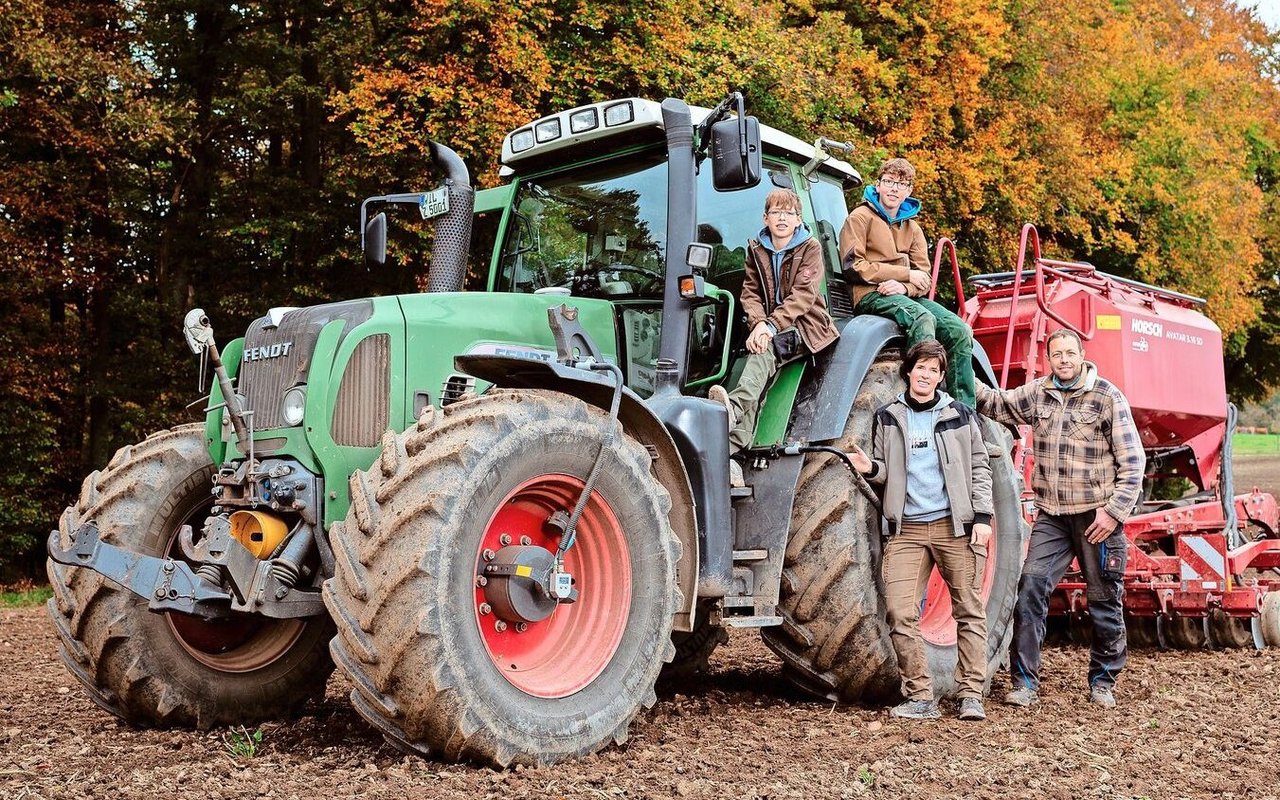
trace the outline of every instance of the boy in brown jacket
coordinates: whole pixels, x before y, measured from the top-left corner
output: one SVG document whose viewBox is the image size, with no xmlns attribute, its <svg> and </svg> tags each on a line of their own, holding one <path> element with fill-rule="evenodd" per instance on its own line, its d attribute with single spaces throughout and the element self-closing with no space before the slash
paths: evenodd
<svg viewBox="0 0 1280 800">
<path fill-rule="evenodd" d="M 905 158 L 893 158 L 881 165 L 876 183 L 865 188 L 862 202 L 848 215 L 839 236 L 842 263 L 856 312 L 882 316 L 896 321 L 906 333 L 909 347 L 933 338 L 944 344 L 950 358 L 945 387 L 956 399 L 972 408 L 976 403 L 974 374 L 972 364 L 972 331 L 952 311 L 926 298 L 930 287 L 930 267 L 924 234 L 914 218 L 919 212 L 921 203 L 910 195 L 916 170 Z"/>
<path fill-rule="evenodd" d="M 821 246 L 802 224 L 800 199 L 792 189 L 776 188 L 766 196 L 763 230 L 748 244 L 745 281 L 740 298 L 748 319 L 747 362 L 736 386 L 731 393 L 720 386 L 711 387 L 709 397 L 725 404 L 729 408 L 731 449 L 735 452 L 750 445 L 753 440 L 761 399 L 783 362 L 775 351 L 775 341 L 798 336 L 799 346 L 794 355 L 783 353 L 787 360 L 820 352 L 839 338 L 821 291 L 823 268 Z M 735 481 L 740 474 L 739 468 L 734 470 Z"/>
</svg>

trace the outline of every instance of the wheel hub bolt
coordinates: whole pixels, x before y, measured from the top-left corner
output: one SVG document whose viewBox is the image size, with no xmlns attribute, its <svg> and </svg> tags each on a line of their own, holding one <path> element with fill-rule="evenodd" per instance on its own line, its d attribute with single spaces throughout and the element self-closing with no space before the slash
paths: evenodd
<svg viewBox="0 0 1280 800">
<path fill-rule="evenodd" d="M 490 561 L 494 559 L 496 555 L 494 551 L 487 548 L 482 551 L 482 556 L 485 561 Z"/>
<path fill-rule="evenodd" d="M 482 615 L 489 615 L 492 611 L 491 605 L 487 603 L 482 603 L 479 607 L 479 613 Z"/>
<path fill-rule="evenodd" d="M 520 544 L 524 546 L 529 546 L 531 543 L 531 539 L 529 536 L 525 535 L 520 537 Z"/>
<path fill-rule="evenodd" d="M 512 541 L 511 535 L 505 533 L 500 536 L 500 543 L 504 546 L 510 545 Z"/>
<path fill-rule="evenodd" d="M 478 575 L 476 579 L 476 585 L 479 587 L 486 587 L 488 582 L 486 577 L 482 575 Z"/>
<path fill-rule="evenodd" d="M 517 633 L 522 633 L 526 631 L 528 626 L 526 622 L 519 622 L 515 624 L 515 629 Z"/>
<path fill-rule="evenodd" d="M 499 632 L 504 632 L 507 628 L 507 623 L 501 619 L 495 620 L 495 630 Z"/>
</svg>

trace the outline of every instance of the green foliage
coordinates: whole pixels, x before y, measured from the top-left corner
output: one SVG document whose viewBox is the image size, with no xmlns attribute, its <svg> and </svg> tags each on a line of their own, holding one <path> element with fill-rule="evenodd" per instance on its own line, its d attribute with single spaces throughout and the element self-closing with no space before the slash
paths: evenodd
<svg viewBox="0 0 1280 800">
<path fill-rule="evenodd" d="M 253 732 L 249 732 L 245 726 L 233 727 L 226 733 L 222 735 L 222 742 L 225 750 L 231 757 L 239 759 L 251 759 L 256 756 L 263 737 L 263 732 L 261 728 L 257 728 Z"/>
<path fill-rule="evenodd" d="M 0 586 L 0 607 L 13 608 L 31 607 L 42 605 L 52 596 L 52 589 L 47 586 L 35 586 L 27 582 L 8 587 Z"/>
<path fill-rule="evenodd" d="M 1232 438 L 1232 448 L 1233 456 L 1273 456 L 1280 455 L 1280 434 L 1245 434 L 1237 433 Z"/>
<path fill-rule="evenodd" d="M 870 788 L 875 784 L 876 778 L 873 772 L 868 765 L 864 764 L 859 766 L 856 775 L 859 782 L 866 788 Z"/>
</svg>

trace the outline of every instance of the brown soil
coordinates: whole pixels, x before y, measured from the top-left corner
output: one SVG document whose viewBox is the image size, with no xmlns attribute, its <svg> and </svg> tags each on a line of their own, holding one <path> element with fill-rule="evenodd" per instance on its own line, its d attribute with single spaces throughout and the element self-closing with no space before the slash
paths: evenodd
<svg viewBox="0 0 1280 800">
<path fill-rule="evenodd" d="M 297 720 L 263 725 L 259 752 L 252 758 L 232 758 L 224 741 L 229 732 L 133 730 L 93 705 L 58 660 L 54 636 L 42 609 L 0 610 L 0 798 L 299 797 L 436 798 L 462 797 L 619 798 L 631 797 L 822 798 L 852 797 L 1077 798 L 1277 798 L 1274 736 L 1276 687 L 1280 685 L 1280 651 L 1184 652 L 1135 651 L 1117 692 L 1121 707 L 1110 713 L 1086 703 L 1084 693 L 1085 650 L 1049 648 L 1042 705 L 1025 713 L 990 703 L 988 723 L 902 723 L 873 708 L 833 707 L 796 697 L 781 680 L 776 660 L 752 633 L 739 633 L 713 657 L 713 671 L 694 683 L 660 693 L 659 703 L 634 723 L 630 742 L 577 763 L 551 768 L 498 771 L 404 756 L 389 746 L 348 707 L 348 683 L 335 677 L 325 701 Z"/>
<path fill-rule="evenodd" d="M 1280 460 L 1273 456 L 1236 456 L 1233 460 L 1233 471 L 1234 489 L 1236 494 L 1247 493 L 1257 486 L 1261 491 L 1271 493 L 1280 499 Z"/>
<path fill-rule="evenodd" d="M 230 732 L 133 730 L 94 705 L 59 661 L 54 634 L 43 609 L 0 610 L 0 798 L 397 798 L 755 798 L 930 797 L 983 798 L 1280 798 L 1276 772 L 1276 695 L 1280 682 L 1280 650 L 1201 652 L 1135 650 L 1117 689 L 1120 708 L 1107 712 L 1085 701 L 1086 651 L 1071 647 L 1046 649 L 1042 705 L 1026 712 L 989 702 L 987 723 L 894 721 L 879 708 L 835 707 L 798 697 L 782 680 L 777 660 L 752 632 L 738 632 L 713 656 L 711 673 L 689 684 L 660 690 L 658 704 L 635 721 L 630 742 L 582 761 L 552 768 L 499 771 L 405 756 L 388 745 L 349 708 L 345 679 L 334 677 L 325 700 L 296 720 L 265 724 L 256 756 L 236 758 L 229 753 Z M 1236 471 L 1239 492 L 1256 484 L 1276 492 L 1277 461 L 1243 458 Z"/>
</svg>

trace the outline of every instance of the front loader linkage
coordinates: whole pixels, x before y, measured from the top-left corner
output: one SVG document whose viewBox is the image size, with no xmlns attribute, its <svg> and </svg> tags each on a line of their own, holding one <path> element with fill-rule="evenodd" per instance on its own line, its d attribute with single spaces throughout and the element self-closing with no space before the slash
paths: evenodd
<svg viewBox="0 0 1280 800">
<path fill-rule="evenodd" d="M 137 554 L 102 541 L 96 524 L 89 522 L 73 531 L 70 549 L 59 547 L 58 531 L 52 531 L 46 545 L 50 558 L 58 563 L 92 570 L 148 601 L 148 609 L 155 613 L 174 612 L 211 620 L 230 617 L 235 612 L 252 612 L 279 619 L 306 617 L 324 613 L 324 608 L 318 592 L 297 591 L 279 578 L 273 562 L 259 560 L 231 535 L 225 518 L 211 518 L 201 541 L 193 544 L 190 526 L 183 526 L 179 533 L 179 543 L 184 555 L 200 564 L 195 570 L 185 561 Z M 216 585 L 201 574 L 211 568 L 216 569 L 225 580 L 223 585 Z"/>
<path fill-rule="evenodd" d="M 186 562 L 147 556 L 131 552 L 102 541 L 97 526 L 90 522 L 73 531 L 70 549 L 63 550 L 58 544 L 58 530 L 52 531 L 47 542 L 47 551 L 52 561 L 71 566 L 91 569 L 148 601 L 149 609 L 154 612 L 176 612 L 207 619 L 228 617 L 231 596 L 201 579 Z"/>
</svg>

